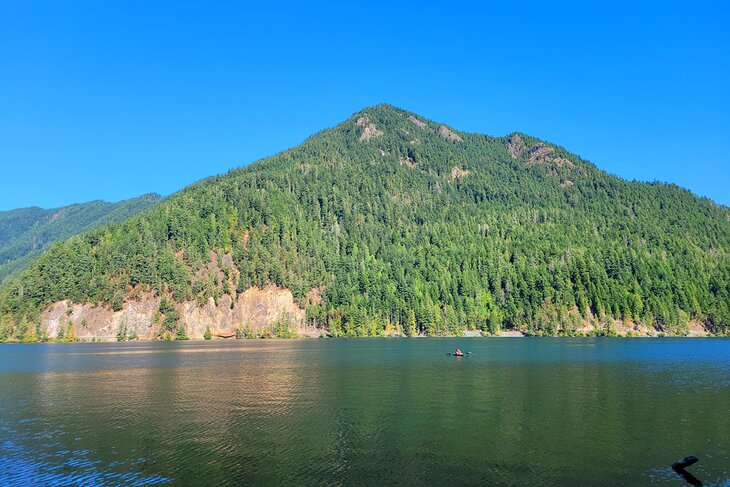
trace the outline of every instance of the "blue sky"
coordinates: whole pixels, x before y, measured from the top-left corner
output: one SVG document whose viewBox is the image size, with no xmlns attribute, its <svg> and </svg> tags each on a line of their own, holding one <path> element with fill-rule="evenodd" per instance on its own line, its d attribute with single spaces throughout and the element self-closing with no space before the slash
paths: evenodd
<svg viewBox="0 0 730 487">
<path fill-rule="evenodd" d="M 670 181 L 730 206 L 730 5 L 726 2 L 567 2 L 415 2 L 259 3 L 241 7 L 242 2 L 44 2 L 0 0 L 0 210 L 33 205 L 52 207 L 95 199 L 118 200 L 148 192 L 169 194 L 196 180 L 237 167 L 298 144 L 311 133 L 333 125 L 366 106 L 385 101 L 466 131 L 500 135 L 519 130 L 561 145 L 608 171 L 629 179 Z"/>
</svg>

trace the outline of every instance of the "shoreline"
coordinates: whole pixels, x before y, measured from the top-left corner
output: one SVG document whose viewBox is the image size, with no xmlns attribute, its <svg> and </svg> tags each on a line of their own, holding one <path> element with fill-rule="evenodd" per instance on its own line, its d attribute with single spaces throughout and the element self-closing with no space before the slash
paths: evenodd
<svg viewBox="0 0 730 487">
<path fill-rule="evenodd" d="M 469 330 L 460 335 L 448 335 L 430 336 L 426 335 L 406 336 L 398 334 L 387 334 L 372 336 L 336 337 L 321 333 L 316 335 L 306 334 L 287 337 L 268 336 L 245 338 L 228 337 L 230 338 L 214 337 L 209 340 L 197 338 L 191 338 L 184 340 L 145 339 L 120 340 L 111 338 L 89 339 L 83 337 L 73 341 L 51 339 L 31 341 L 11 340 L 0 342 L 0 344 L 45 344 L 112 343 L 147 342 L 201 342 L 278 340 L 341 339 L 430 339 L 458 338 L 475 339 L 516 338 L 535 338 L 552 339 L 561 338 L 565 339 L 578 338 L 607 338 L 618 339 L 639 338 L 643 339 L 674 338 L 730 338 L 730 335 L 718 335 L 707 332 L 703 333 L 691 332 L 685 335 L 675 335 L 658 332 L 651 334 L 627 334 L 603 335 L 587 333 L 548 335 L 534 335 L 514 330 L 502 331 L 498 334 L 494 335 L 478 331 Z"/>
</svg>

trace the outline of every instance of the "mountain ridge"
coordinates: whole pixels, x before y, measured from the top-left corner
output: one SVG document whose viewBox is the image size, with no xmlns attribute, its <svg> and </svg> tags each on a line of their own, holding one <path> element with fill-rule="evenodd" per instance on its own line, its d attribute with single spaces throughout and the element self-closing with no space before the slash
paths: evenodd
<svg viewBox="0 0 730 487">
<path fill-rule="evenodd" d="M 152 210 L 116 226 L 104 227 L 55 246 L 24 273 L 24 283 L 12 282 L 0 289 L 0 310 L 9 324 L 7 337 L 35 323 L 39 334 L 43 326 L 40 311 L 62 301 L 105 306 L 119 314 L 145 292 L 176 303 L 172 308 L 183 311 L 191 301 L 216 316 L 223 301 L 235 312 L 239 298 L 250 289 L 290 289 L 294 302 L 280 308 L 301 318 L 287 324 L 304 329 L 318 328 L 333 336 L 357 336 L 389 333 L 438 335 L 477 330 L 487 333 L 509 328 L 532 334 L 616 333 L 688 333 L 693 326 L 715 334 L 727 332 L 730 273 L 730 211 L 677 186 L 624 181 L 558 146 L 518 132 L 501 137 L 462 132 L 408 111 L 382 104 L 363 109 L 336 126 L 313 134 L 300 145 L 224 174 L 203 179 L 174 194 Z M 147 338 L 173 335 L 194 328 L 189 318 L 163 304 L 155 314 L 136 320 Z M 250 326 L 259 332 L 276 324 L 269 321 L 238 323 L 236 330 L 213 330 L 225 335 Z M 162 307 L 174 314 L 169 321 Z"/>
<path fill-rule="evenodd" d="M 55 208 L 44 209 L 36 206 L 0 211 L 0 283 L 29 264 L 31 260 L 39 255 L 51 243 L 69 238 L 74 235 L 111 222 L 120 222 L 156 204 L 161 198 L 157 193 L 148 193 L 138 197 L 112 202 L 95 200 L 84 203 L 75 203 Z"/>
</svg>

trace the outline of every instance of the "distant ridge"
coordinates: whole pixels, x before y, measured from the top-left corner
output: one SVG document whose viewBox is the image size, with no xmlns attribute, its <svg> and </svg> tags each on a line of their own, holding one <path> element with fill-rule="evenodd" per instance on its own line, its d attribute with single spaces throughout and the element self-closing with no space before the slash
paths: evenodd
<svg viewBox="0 0 730 487">
<path fill-rule="evenodd" d="M 102 225 L 121 222 L 157 204 L 161 197 L 156 194 L 147 194 L 142 196 L 114 203 L 95 201 L 52 209 L 32 207 L 0 212 L 0 283 L 7 279 L 10 275 L 23 269 L 49 245 L 53 243 Z"/>
</svg>

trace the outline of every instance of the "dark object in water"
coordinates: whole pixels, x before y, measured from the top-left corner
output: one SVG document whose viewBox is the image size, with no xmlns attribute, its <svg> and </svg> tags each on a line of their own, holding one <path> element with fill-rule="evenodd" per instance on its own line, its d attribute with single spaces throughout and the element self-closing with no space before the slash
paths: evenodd
<svg viewBox="0 0 730 487">
<path fill-rule="evenodd" d="M 700 460 L 694 456 L 687 456 L 673 463 L 671 466 L 674 470 L 684 469 L 698 462 Z"/>
<path fill-rule="evenodd" d="M 692 465 L 693 465 L 699 461 L 698 457 L 692 456 L 687 456 L 675 462 L 671 465 L 672 469 L 677 473 L 688 483 L 696 487 L 702 487 L 702 482 L 684 469 Z"/>
</svg>

